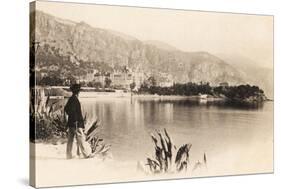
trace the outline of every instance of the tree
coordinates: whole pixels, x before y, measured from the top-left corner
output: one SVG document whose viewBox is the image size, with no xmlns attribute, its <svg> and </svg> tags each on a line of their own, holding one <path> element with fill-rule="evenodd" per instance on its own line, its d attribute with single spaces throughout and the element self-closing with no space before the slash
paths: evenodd
<svg viewBox="0 0 281 189">
<path fill-rule="evenodd" d="M 147 82 L 143 82 L 140 87 L 139 90 L 139 92 L 149 92 L 149 88 Z"/>
<path fill-rule="evenodd" d="M 130 84 L 130 87 L 131 91 L 136 87 L 136 83 L 134 82 Z"/>
<path fill-rule="evenodd" d="M 247 85 L 232 86 L 227 88 L 224 92 L 223 90 L 223 94 L 230 99 L 235 100 L 244 100 L 251 97 L 254 98 L 265 98 L 264 92 L 257 86 L 251 86 L 247 84 Z"/>
<path fill-rule="evenodd" d="M 149 87 L 154 86 L 156 86 L 157 82 L 156 84 L 156 80 L 154 76 L 150 76 L 152 77 L 149 77 L 147 81 L 148 81 L 148 83 Z"/>
<path fill-rule="evenodd" d="M 93 85 L 93 87 L 98 88 L 102 88 L 102 83 L 100 82 L 94 82 Z"/>
<path fill-rule="evenodd" d="M 105 88 L 111 87 L 110 86 L 112 82 L 110 78 L 106 77 L 105 80 Z"/>
<path fill-rule="evenodd" d="M 40 85 L 47 86 L 58 86 L 63 85 L 63 83 L 64 81 L 60 78 L 54 75 L 49 75 L 51 76 L 45 76 L 40 80 L 38 84 Z"/>
<path fill-rule="evenodd" d="M 91 81 L 87 83 L 87 86 L 90 87 L 94 87 L 94 83 L 95 82 Z"/>
</svg>

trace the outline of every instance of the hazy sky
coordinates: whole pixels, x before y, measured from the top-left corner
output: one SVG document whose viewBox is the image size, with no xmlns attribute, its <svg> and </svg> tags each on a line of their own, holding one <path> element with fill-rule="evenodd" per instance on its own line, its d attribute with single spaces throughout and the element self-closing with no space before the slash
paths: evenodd
<svg viewBox="0 0 281 189">
<path fill-rule="evenodd" d="M 109 29 L 118 31 L 132 36 L 141 40 L 158 40 L 169 44 L 183 51 L 206 51 L 215 55 L 222 54 L 234 56 L 242 56 L 253 60 L 261 66 L 268 67 L 273 67 L 273 16 L 264 16 L 233 14 L 174 10 L 138 8 L 111 6 L 51 2 L 37 1 L 36 8 L 52 15 L 77 22 L 83 21 L 94 27 Z"/>
</svg>

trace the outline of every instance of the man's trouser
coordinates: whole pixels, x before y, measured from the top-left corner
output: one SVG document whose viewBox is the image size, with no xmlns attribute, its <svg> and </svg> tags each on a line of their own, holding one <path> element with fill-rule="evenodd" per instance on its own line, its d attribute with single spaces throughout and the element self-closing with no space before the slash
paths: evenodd
<svg viewBox="0 0 281 189">
<path fill-rule="evenodd" d="M 82 153 L 85 158 L 89 156 L 90 155 L 89 148 L 87 148 L 87 143 L 85 137 L 85 135 L 82 128 L 77 127 L 69 127 L 68 134 L 67 151 L 67 159 L 71 159 L 72 157 L 72 151 L 74 138 L 76 135 L 77 145 L 77 155 L 80 155 L 80 151 Z"/>
</svg>

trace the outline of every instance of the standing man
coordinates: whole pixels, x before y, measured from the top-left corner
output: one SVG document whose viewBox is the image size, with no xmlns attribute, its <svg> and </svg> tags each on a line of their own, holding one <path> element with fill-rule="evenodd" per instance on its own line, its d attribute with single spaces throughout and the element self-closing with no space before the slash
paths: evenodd
<svg viewBox="0 0 281 189">
<path fill-rule="evenodd" d="M 69 99 L 64 109 L 66 113 L 68 116 L 68 120 L 67 124 L 68 128 L 68 132 L 67 153 L 67 159 L 71 159 L 73 158 L 72 154 L 72 150 L 74 138 L 76 136 L 78 152 L 80 150 L 85 158 L 89 158 L 91 154 L 91 153 L 87 152 L 89 151 L 86 147 L 85 137 L 84 130 L 84 120 L 82 115 L 81 106 L 81 105 L 78 98 L 79 93 L 81 88 L 79 84 L 74 84 L 70 86 L 70 90 L 72 91 L 72 95 Z"/>
</svg>

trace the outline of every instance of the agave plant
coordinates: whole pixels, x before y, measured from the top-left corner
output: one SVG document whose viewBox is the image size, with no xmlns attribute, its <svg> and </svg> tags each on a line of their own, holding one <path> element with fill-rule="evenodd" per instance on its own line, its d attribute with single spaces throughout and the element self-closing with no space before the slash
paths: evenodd
<svg viewBox="0 0 281 189">
<path fill-rule="evenodd" d="M 97 119 L 98 120 L 94 121 L 85 134 L 86 136 L 86 140 L 90 145 L 92 152 L 93 155 L 99 154 L 100 155 L 105 156 L 109 150 L 111 146 L 103 143 L 103 139 L 98 136 L 98 132 L 93 132 L 97 130 L 100 125 L 100 121 Z"/>
<path fill-rule="evenodd" d="M 38 141 L 47 141 L 51 140 L 55 138 L 66 138 L 67 134 L 66 120 L 63 108 L 54 108 L 59 106 L 56 102 L 52 102 L 50 101 L 50 97 L 48 96 L 45 100 L 38 98 L 38 99 L 34 107 L 31 112 L 31 118 L 33 122 L 34 120 L 35 130 L 35 137 L 33 142 Z"/>
<path fill-rule="evenodd" d="M 162 132 L 157 132 L 158 138 L 153 134 L 151 134 L 151 137 L 155 147 L 155 151 L 154 156 L 155 154 L 155 159 L 151 158 L 147 158 L 146 163 L 146 164 L 149 168 L 149 172 L 153 173 L 176 172 L 187 171 L 189 167 L 190 169 L 188 170 L 194 171 L 199 168 L 201 167 L 202 163 L 199 161 L 194 165 L 192 169 L 191 168 L 190 159 L 189 161 L 190 155 L 190 150 L 192 146 L 192 144 L 188 143 L 183 145 L 178 148 L 174 145 L 173 146 L 171 138 L 169 135 L 166 129 L 164 129 L 164 134 L 160 133 Z M 207 162 L 206 154 L 204 153 L 203 160 L 203 162 L 206 166 Z M 175 153 L 175 157 L 173 156 L 173 152 L 177 152 Z"/>
<path fill-rule="evenodd" d="M 56 145 L 58 141 L 66 141 L 67 135 L 67 120 L 62 105 L 59 105 L 59 101 L 51 102 L 50 97 L 51 96 L 47 96 L 46 101 L 39 98 L 35 106 L 32 110 L 31 115 L 31 119 L 35 120 L 35 140 L 31 142 L 38 141 L 51 142 Z M 87 118 L 87 113 L 84 117 L 84 122 L 86 125 L 90 125 L 88 130 L 85 132 L 86 140 L 89 144 L 91 148 L 93 154 L 98 154 L 104 156 L 106 155 L 110 148 L 110 145 L 103 144 L 103 139 L 99 138 L 98 134 L 97 129 L 100 125 L 100 122 L 96 119 L 91 125 Z M 77 154 L 80 154 L 79 149 L 77 149 Z"/>
<path fill-rule="evenodd" d="M 176 167 L 177 171 L 187 170 L 187 166 L 189 162 L 189 152 L 192 145 L 193 144 L 185 144 L 181 146 L 177 152 L 175 160 Z"/>
</svg>

